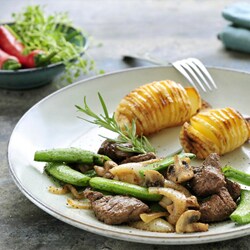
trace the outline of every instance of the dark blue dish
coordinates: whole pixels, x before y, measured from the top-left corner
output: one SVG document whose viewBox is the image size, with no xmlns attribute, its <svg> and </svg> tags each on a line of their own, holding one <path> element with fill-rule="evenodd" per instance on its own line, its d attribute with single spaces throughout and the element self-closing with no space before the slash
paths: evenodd
<svg viewBox="0 0 250 250">
<path fill-rule="evenodd" d="M 16 90 L 29 89 L 38 87 L 52 82 L 54 78 L 60 74 L 65 70 L 65 65 L 61 62 L 51 64 L 47 66 L 27 69 L 11 70 L 0 70 L 0 88 Z M 80 31 L 79 34 L 81 38 L 79 41 L 79 35 L 77 40 L 73 37 L 70 42 L 79 46 L 83 46 L 84 50 L 82 51 L 86 51 L 88 45 L 87 43 L 87 39 Z M 74 28 L 69 26 L 68 32 L 69 34 L 76 31 L 79 32 Z M 73 61 L 76 59 L 72 59 Z"/>
</svg>

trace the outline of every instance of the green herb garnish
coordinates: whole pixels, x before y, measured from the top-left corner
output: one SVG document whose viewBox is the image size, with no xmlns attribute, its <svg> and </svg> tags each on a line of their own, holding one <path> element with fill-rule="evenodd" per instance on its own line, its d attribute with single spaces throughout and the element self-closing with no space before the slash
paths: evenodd
<svg viewBox="0 0 250 250">
<path fill-rule="evenodd" d="M 80 117 L 79 118 L 91 123 L 107 129 L 118 134 L 118 137 L 115 139 L 108 138 L 103 136 L 105 138 L 112 141 L 116 142 L 118 145 L 121 144 L 120 149 L 124 151 L 131 152 L 140 153 L 155 152 L 155 150 L 148 140 L 145 136 L 138 136 L 136 133 L 136 124 L 134 119 L 131 127 L 125 126 L 125 130 L 122 130 L 116 121 L 114 117 L 114 113 L 110 116 L 106 105 L 100 93 L 97 93 L 103 110 L 103 114 L 98 115 L 91 110 L 87 104 L 85 95 L 84 100 L 84 106 L 82 107 L 75 105 L 78 110 L 91 117 L 95 119 L 91 120 L 88 120 L 84 118 Z M 130 148 L 121 146 L 125 143 L 129 143 L 133 146 Z"/>
<path fill-rule="evenodd" d="M 66 70 L 65 78 L 66 78 L 68 82 L 72 82 L 76 78 L 82 73 L 86 74 L 94 69 L 94 61 L 86 55 L 84 43 L 85 45 L 87 35 L 82 33 L 80 29 L 72 28 L 72 23 L 69 18 L 67 13 L 56 13 L 52 15 L 45 15 L 44 10 L 41 6 L 37 5 L 33 6 L 28 6 L 23 12 L 11 14 L 14 19 L 14 23 L 11 28 L 18 38 L 25 46 L 25 53 L 28 53 L 33 50 L 38 49 L 42 50 L 48 54 L 55 53 L 57 54 L 51 59 L 51 63 L 56 63 L 61 62 L 65 64 Z M 84 57 L 81 56 L 84 52 Z"/>
</svg>

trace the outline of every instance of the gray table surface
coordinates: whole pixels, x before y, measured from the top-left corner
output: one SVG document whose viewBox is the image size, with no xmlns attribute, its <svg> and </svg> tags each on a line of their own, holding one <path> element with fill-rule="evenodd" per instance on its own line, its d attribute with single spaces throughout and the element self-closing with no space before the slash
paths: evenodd
<svg viewBox="0 0 250 250">
<path fill-rule="evenodd" d="M 75 24 L 83 28 L 94 37 L 97 43 L 102 43 L 102 47 L 94 47 L 88 52 L 95 60 L 98 68 L 110 72 L 136 66 L 144 66 L 149 65 L 141 62 L 128 65 L 122 61 L 122 55 L 126 53 L 148 52 L 155 56 L 167 61 L 171 61 L 187 57 L 196 57 L 200 59 L 208 66 L 224 67 L 247 71 L 250 71 L 250 55 L 225 50 L 216 36 L 227 23 L 221 16 L 222 8 L 235 1 L 188 0 L 184 1 L 156 0 L 125 0 L 121 1 L 109 0 L 104 1 L 98 0 L 85 1 L 69 0 L 53 1 L 47 0 L 19 1 L 10 0 L 1 2 L 0 13 L 0 21 L 10 21 L 11 13 L 20 11 L 23 7 L 31 3 L 45 5 L 48 12 L 63 11 L 68 11 L 71 18 Z M 100 249 L 104 250 L 111 249 L 117 250 L 128 249 L 134 250 L 139 249 L 190 249 L 194 250 L 211 249 L 250 249 L 248 241 L 250 237 L 244 237 L 226 241 L 201 245 L 183 246 L 171 246 L 147 245 L 111 239 L 93 234 L 73 227 L 52 217 L 30 202 L 19 190 L 14 183 L 9 173 L 7 155 L 7 150 L 9 138 L 15 125 L 25 112 L 37 102 L 49 94 L 63 87 L 65 83 L 62 83 L 58 77 L 54 82 L 45 86 L 35 89 L 23 91 L 13 91 L 0 89 L 0 208 L 0 249 Z M 91 75 L 82 75 L 79 79 L 87 79 Z"/>
</svg>

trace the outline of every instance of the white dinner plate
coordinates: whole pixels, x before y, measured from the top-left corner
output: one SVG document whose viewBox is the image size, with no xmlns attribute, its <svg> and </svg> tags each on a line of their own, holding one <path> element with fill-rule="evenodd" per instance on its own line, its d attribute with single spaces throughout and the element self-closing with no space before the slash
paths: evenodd
<svg viewBox="0 0 250 250">
<path fill-rule="evenodd" d="M 156 233 L 143 231 L 124 226 L 113 226 L 104 224 L 96 219 L 92 211 L 69 208 L 66 204 L 66 195 L 56 195 L 49 193 L 47 189 L 52 183 L 46 175 L 41 173 L 42 166 L 33 162 L 34 151 L 38 150 L 59 147 L 77 146 L 94 151 L 98 149 L 102 140 L 99 134 L 107 135 L 105 130 L 77 118 L 84 115 L 76 111 L 75 105 L 82 105 L 84 96 L 86 96 L 88 105 L 97 112 L 101 114 L 101 108 L 96 93 L 101 92 L 111 114 L 115 111 L 116 106 L 123 97 L 136 87 L 157 80 L 170 79 L 184 84 L 185 80 L 173 67 L 150 67 L 132 69 L 104 75 L 79 82 L 66 87 L 50 95 L 39 102 L 24 115 L 17 124 L 10 138 L 8 152 L 10 171 L 16 184 L 24 194 L 36 205 L 53 216 L 69 224 L 87 231 L 109 237 L 129 241 L 154 244 L 198 244 L 219 241 L 244 236 L 250 234 L 250 225 L 237 226 L 232 222 L 228 221 L 221 223 L 212 224 L 207 232 L 183 234 L 169 233 Z M 218 90 L 205 94 L 201 93 L 202 97 L 214 107 L 223 107 L 230 106 L 245 114 L 250 114 L 249 106 L 250 80 L 250 74 L 223 69 L 209 68 L 210 72 L 218 86 Z M 180 148 L 178 137 L 179 128 L 165 130 L 149 138 L 158 150 L 159 155 L 163 156 L 174 152 Z M 247 142 L 240 148 L 226 155 L 221 158 L 222 165 L 228 164 L 250 173 L 250 146 Z"/>
</svg>

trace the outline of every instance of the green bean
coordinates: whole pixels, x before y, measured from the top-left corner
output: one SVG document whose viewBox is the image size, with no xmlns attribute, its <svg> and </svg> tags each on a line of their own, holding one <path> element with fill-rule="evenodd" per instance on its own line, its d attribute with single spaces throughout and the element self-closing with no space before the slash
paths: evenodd
<svg viewBox="0 0 250 250">
<path fill-rule="evenodd" d="M 91 164 L 103 165 L 105 161 L 109 160 L 110 159 L 106 156 L 94 153 L 93 152 L 77 148 L 72 147 L 70 148 L 61 148 L 44 150 L 36 151 L 34 157 L 35 161 L 54 162 L 76 163 L 80 163 L 92 165 Z"/>
<path fill-rule="evenodd" d="M 223 172 L 225 176 L 234 181 L 241 183 L 241 184 L 250 186 L 250 174 L 244 172 L 234 168 L 230 166 L 226 166 L 222 168 L 222 172 Z"/>
<path fill-rule="evenodd" d="M 78 186 L 87 186 L 91 178 L 90 177 L 79 172 L 62 163 L 54 163 L 50 162 L 46 164 L 45 169 L 46 173 L 47 173 L 53 177 L 65 183 L 67 183 Z"/>
<path fill-rule="evenodd" d="M 133 196 L 139 199 L 151 201 L 159 201 L 162 197 L 161 195 L 157 194 L 151 194 L 149 193 L 147 188 L 136 185 L 123 182 L 104 178 L 100 177 L 93 177 L 89 182 L 89 184 L 92 188 L 113 193 L 116 194 Z"/>
<path fill-rule="evenodd" d="M 93 169 L 91 169 L 89 170 L 85 172 L 84 171 L 84 175 L 91 177 L 91 178 L 97 176 L 97 174 L 95 170 Z"/>
<path fill-rule="evenodd" d="M 230 219 L 238 224 L 245 224 L 250 223 L 250 191 L 248 190 L 241 190 L 241 195 L 240 202 L 238 206 L 234 212 L 230 215 Z"/>
<path fill-rule="evenodd" d="M 172 157 L 167 157 L 157 162 L 152 163 L 146 166 L 142 169 L 139 172 L 141 176 L 144 176 L 144 172 L 147 170 L 153 170 L 160 171 L 167 168 L 169 166 L 174 163 L 174 156 L 170 156 Z M 195 158 L 195 154 L 189 153 L 182 153 L 177 155 L 181 158 L 185 158 L 187 157 L 191 159 Z"/>
</svg>

